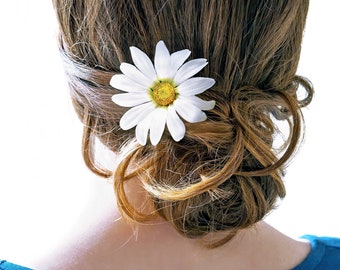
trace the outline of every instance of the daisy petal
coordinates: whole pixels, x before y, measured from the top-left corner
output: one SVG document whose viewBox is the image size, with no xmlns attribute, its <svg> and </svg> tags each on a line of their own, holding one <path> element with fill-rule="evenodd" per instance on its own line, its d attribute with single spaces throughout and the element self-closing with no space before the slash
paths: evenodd
<svg viewBox="0 0 340 270">
<path fill-rule="evenodd" d="M 182 83 L 182 82 L 191 77 L 197 73 L 207 65 L 208 63 L 206 59 L 200 58 L 202 59 L 196 59 L 189 61 L 182 66 L 176 73 L 174 79 L 175 83 L 178 84 Z"/>
<path fill-rule="evenodd" d="M 120 127 L 124 130 L 128 130 L 132 128 L 138 124 L 141 121 L 151 112 L 155 109 L 155 105 L 151 102 L 147 102 L 149 103 L 142 104 L 138 106 L 134 107 L 130 109 L 124 114 L 120 120 Z"/>
<path fill-rule="evenodd" d="M 179 99 L 182 99 L 184 102 L 193 104 L 195 106 L 201 110 L 209 110 L 213 109 L 216 103 L 215 100 L 211 100 L 209 101 L 203 100 L 200 98 L 196 96 L 184 97 L 186 96 L 180 96 Z"/>
<path fill-rule="evenodd" d="M 210 78 L 200 77 L 195 77 L 187 80 L 180 84 L 177 88 L 179 93 L 184 96 L 191 96 L 199 94 L 210 88 L 215 84 L 215 80 Z"/>
<path fill-rule="evenodd" d="M 198 108 L 192 104 L 187 102 L 183 101 L 183 99 L 178 99 L 174 102 L 174 106 L 179 115 L 187 121 L 191 123 L 201 122 L 206 120 L 207 118 L 206 114 L 203 112 Z"/>
<path fill-rule="evenodd" d="M 183 64 L 187 58 L 188 58 L 191 53 L 191 51 L 187 49 L 186 49 L 172 53 L 170 57 L 171 59 L 171 71 L 169 75 L 170 78 L 173 78 L 175 75 L 177 71 Z"/>
<path fill-rule="evenodd" d="M 166 46 L 163 41 L 159 41 L 156 46 L 155 56 L 154 60 L 155 66 L 155 68 L 158 78 L 164 79 L 162 78 L 168 78 L 170 73 L 171 63 L 170 54 Z"/>
<path fill-rule="evenodd" d="M 135 132 L 136 138 L 138 142 L 142 145 L 146 145 L 148 133 L 152 121 L 152 117 L 153 113 L 152 112 L 143 119 L 143 120 L 138 123 Z"/>
<path fill-rule="evenodd" d="M 158 108 L 152 112 L 152 121 L 150 127 L 150 140 L 153 146 L 157 145 L 161 138 L 164 131 L 167 115 L 167 109 L 162 108 Z"/>
<path fill-rule="evenodd" d="M 136 47 L 132 46 L 130 49 L 132 59 L 136 67 L 147 77 L 153 81 L 157 79 L 156 73 L 153 65 L 152 62 L 148 56 L 142 51 Z"/>
<path fill-rule="evenodd" d="M 167 119 L 166 121 L 167 127 L 172 137 L 176 142 L 180 141 L 184 137 L 186 129 L 184 124 L 180 118 L 178 116 L 174 107 L 175 106 L 169 106 L 168 108 Z"/>
<path fill-rule="evenodd" d="M 148 91 L 146 90 L 148 89 L 132 80 L 128 77 L 122 74 L 117 74 L 113 76 L 110 81 L 110 85 L 115 88 L 126 92 L 143 92 Z"/>
<path fill-rule="evenodd" d="M 122 63 L 120 66 L 120 70 L 130 79 L 139 84 L 147 88 L 149 88 L 153 83 L 153 81 L 145 76 L 142 72 L 137 69 L 134 65 L 127 63 Z"/>
<path fill-rule="evenodd" d="M 139 105 L 150 101 L 150 100 L 149 96 L 145 93 L 125 93 L 121 94 L 116 94 L 112 96 L 112 101 L 117 104 L 123 107 L 131 107 Z"/>
</svg>

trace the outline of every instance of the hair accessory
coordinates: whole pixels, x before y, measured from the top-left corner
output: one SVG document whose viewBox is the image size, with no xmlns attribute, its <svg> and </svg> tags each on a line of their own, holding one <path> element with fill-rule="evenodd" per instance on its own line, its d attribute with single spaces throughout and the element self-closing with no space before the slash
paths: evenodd
<svg viewBox="0 0 340 270">
<path fill-rule="evenodd" d="M 182 140 L 185 134 L 185 126 L 181 118 L 191 123 L 205 121 L 207 117 L 203 110 L 211 110 L 215 105 L 215 100 L 207 101 L 203 100 L 195 95 L 202 93 L 211 87 L 215 84 L 215 80 L 211 78 L 201 77 L 191 77 L 201 70 L 208 64 L 207 60 L 203 58 L 191 60 L 183 64 L 192 52 L 186 49 L 170 54 L 166 46 L 163 41 L 159 41 L 156 46 L 154 65 L 146 54 L 135 46 L 129 47 L 134 65 L 126 63 L 120 64 L 120 69 L 123 74 L 116 74 L 111 78 L 110 85 L 115 88 L 123 91 L 127 93 L 116 94 L 112 96 L 112 101 L 117 104 L 124 107 L 133 107 L 124 114 L 120 120 L 120 127 L 124 130 L 128 130 L 136 126 L 135 132 L 137 141 L 144 146 L 147 141 L 147 137 L 150 129 L 150 140 L 153 145 L 157 145 L 161 138 L 166 125 L 172 137 L 176 142 Z"/>
</svg>

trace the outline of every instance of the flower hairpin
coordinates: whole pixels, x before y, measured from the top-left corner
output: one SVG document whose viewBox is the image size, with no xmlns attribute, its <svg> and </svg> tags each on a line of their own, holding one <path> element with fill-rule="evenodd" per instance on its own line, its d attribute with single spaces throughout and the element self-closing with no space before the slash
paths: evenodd
<svg viewBox="0 0 340 270">
<path fill-rule="evenodd" d="M 138 142 L 144 146 L 147 142 L 147 138 L 150 130 L 150 140 L 153 145 L 157 145 L 162 137 L 166 125 L 171 137 L 177 142 L 184 138 L 186 128 L 181 118 L 191 123 L 206 121 L 207 117 L 203 111 L 213 109 L 215 105 L 215 100 L 207 101 L 203 100 L 195 95 L 199 94 L 210 88 L 215 84 L 215 80 L 211 78 L 201 77 L 192 77 L 206 66 L 208 62 L 205 58 L 191 60 L 184 63 L 191 53 L 190 51 L 186 49 L 170 54 L 166 46 L 163 41 L 159 41 L 156 46 L 154 65 L 148 56 L 142 51 L 136 47 L 129 47 L 134 65 L 126 63 L 120 64 L 120 69 L 123 74 L 116 74 L 111 78 L 110 85 L 115 88 L 123 91 L 127 93 L 116 94 L 112 96 L 112 101 L 117 104 L 124 107 L 133 107 L 124 114 L 120 120 L 120 127 L 124 130 L 128 130 L 136 126 L 135 134 Z"/>
</svg>

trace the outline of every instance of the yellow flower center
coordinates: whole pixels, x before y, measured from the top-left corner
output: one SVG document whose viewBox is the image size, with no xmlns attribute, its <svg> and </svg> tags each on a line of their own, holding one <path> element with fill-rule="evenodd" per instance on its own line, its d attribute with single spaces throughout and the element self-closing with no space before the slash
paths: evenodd
<svg viewBox="0 0 340 270">
<path fill-rule="evenodd" d="M 153 88 L 152 86 L 152 91 L 151 96 L 152 94 L 153 99 L 158 105 L 162 106 L 166 106 L 172 103 L 173 103 L 176 98 L 176 94 L 175 87 L 169 82 L 158 82 Z"/>
</svg>

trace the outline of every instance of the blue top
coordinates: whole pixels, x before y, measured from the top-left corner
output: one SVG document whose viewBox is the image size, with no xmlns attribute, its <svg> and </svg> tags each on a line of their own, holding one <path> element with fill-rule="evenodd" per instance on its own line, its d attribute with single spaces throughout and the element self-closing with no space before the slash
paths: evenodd
<svg viewBox="0 0 340 270">
<path fill-rule="evenodd" d="M 8 262 L 3 260 L 0 260 L 0 270 L 32 270 L 32 269 L 25 267 L 24 267 L 14 264 Z"/>
<path fill-rule="evenodd" d="M 311 244 L 311 251 L 304 261 L 293 269 L 292 270 L 340 270 L 340 238 L 323 237 L 319 237 L 311 235 L 305 235 L 301 238 L 307 239 Z"/>
</svg>

